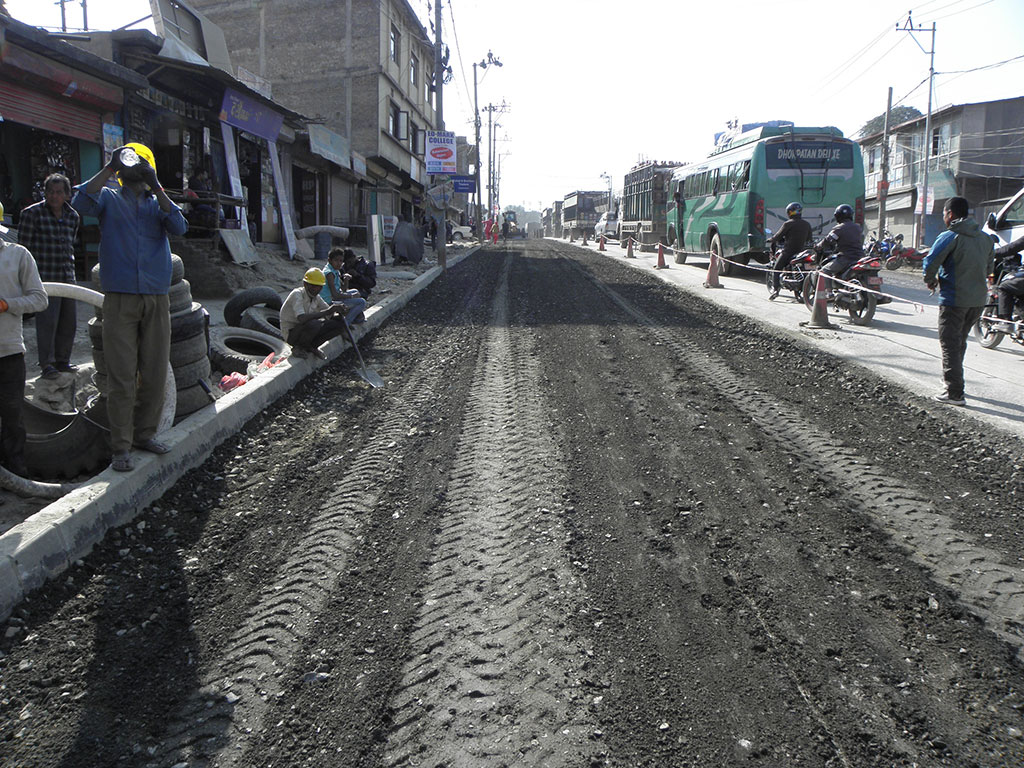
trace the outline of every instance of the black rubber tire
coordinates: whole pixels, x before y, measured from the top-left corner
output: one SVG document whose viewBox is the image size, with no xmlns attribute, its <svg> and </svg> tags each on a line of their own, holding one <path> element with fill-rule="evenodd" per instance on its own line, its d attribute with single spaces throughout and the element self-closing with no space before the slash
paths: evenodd
<svg viewBox="0 0 1024 768">
<path fill-rule="evenodd" d="M 973 328 L 973 333 L 976 340 L 984 349 L 992 349 L 998 346 L 1006 335 L 1000 331 L 993 330 L 994 325 L 987 319 L 994 316 L 995 312 L 991 306 L 987 306 L 983 312 L 982 316 L 975 324 Z"/>
<path fill-rule="evenodd" d="M 28 431 L 24 455 L 31 476 L 42 479 L 71 479 L 83 474 L 91 474 L 103 468 L 110 461 L 109 434 L 95 422 L 106 424 L 105 399 L 97 399 L 83 411 L 72 414 L 49 414 L 28 401 L 24 403 L 23 410 L 27 429 L 46 431 Z"/>
<path fill-rule="evenodd" d="M 266 306 L 272 309 L 280 310 L 283 302 L 278 294 L 273 288 L 266 286 L 261 286 L 238 291 L 232 296 L 225 305 L 223 314 L 226 324 L 233 327 L 239 327 L 241 320 L 241 316 L 244 310 L 251 306 Z"/>
<path fill-rule="evenodd" d="M 283 340 L 283 336 L 280 327 L 280 319 L 279 310 L 274 310 L 267 307 L 247 307 L 242 314 L 240 327 L 261 332 Z"/>
<path fill-rule="evenodd" d="M 92 383 L 101 395 L 105 395 L 107 392 L 107 378 L 106 374 L 102 374 L 95 370 L 92 376 Z"/>
<path fill-rule="evenodd" d="M 862 326 L 866 326 L 870 324 L 874 316 L 877 305 L 877 298 L 874 294 L 866 293 L 863 298 L 863 303 L 858 309 L 851 306 L 847 308 L 851 321 L 855 325 Z"/>
<path fill-rule="evenodd" d="M 175 424 L 186 416 L 191 414 L 212 403 L 209 396 L 203 388 L 197 383 L 189 387 L 177 390 L 177 402 L 175 414 Z"/>
<path fill-rule="evenodd" d="M 214 368 L 219 371 L 226 374 L 233 372 L 246 373 L 250 363 L 259 363 L 270 354 L 283 355 L 290 347 L 282 340 L 254 330 L 222 326 L 216 326 L 210 328 L 210 346 L 209 355 Z"/>
<path fill-rule="evenodd" d="M 809 273 L 804 280 L 801 295 L 803 302 L 809 311 L 813 312 L 815 299 L 815 295 L 817 280 L 817 276 L 813 273 Z"/>
<path fill-rule="evenodd" d="M 173 315 L 189 310 L 193 304 L 189 280 L 182 279 L 177 283 L 170 286 L 168 293 L 169 313 Z"/>
<path fill-rule="evenodd" d="M 717 257 L 718 271 L 719 276 L 729 276 L 733 270 L 732 264 L 723 260 L 722 255 L 722 250 L 721 239 L 718 233 L 714 233 L 710 242 L 710 251 Z"/>
<path fill-rule="evenodd" d="M 209 379 L 211 372 L 211 364 L 208 356 L 204 356 L 193 362 L 177 367 L 172 367 L 176 384 L 176 389 L 180 391 L 189 387 L 196 386 L 200 379 Z"/>
<path fill-rule="evenodd" d="M 452 234 L 453 241 L 457 242 L 463 240 L 463 234 L 460 232 L 456 232 Z"/>
<path fill-rule="evenodd" d="M 177 254 L 171 254 L 171 265 L 172 269 L 171 276 L 171 286 L 181 281 L 184 277 L 185 268 L 182 260 Z"/>
<path fill-rule="evenodd" d="M 169 359 L 172 369 L 179 368 L 207 357 L 208 351 L 208 343 L 205 331 L 201 331 L 194 336 L 177 341 L 171 343 Z"/>
<path fill-rule="evenodd" d="M 170 337 L 171 343 L 191 337 L 201 332 L 205 332 L 208 322 L 208 313 L 198 302 L 192 302 L 187 312 L 181 312 L 171 316 L 170 329 Z"/>
</svg>

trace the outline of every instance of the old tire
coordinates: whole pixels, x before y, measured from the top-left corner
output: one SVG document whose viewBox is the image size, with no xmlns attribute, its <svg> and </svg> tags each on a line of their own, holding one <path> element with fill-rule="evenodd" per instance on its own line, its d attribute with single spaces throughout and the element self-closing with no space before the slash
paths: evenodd
<svg viewBox="0 0 1024 768">
<path fill-rule="evenodd" d="M 168 293 L 169 314 L 173 315 L 190 310 L 193 304 L 189 280 L 182 279 L 177 283 L 170 286 Z"/>
<path fill-rule="evenodd" d="M 172 368 L 179 368 L 206 357 L 208 353 L 208 345 L 205 331 L 201 331 L 194 336 L 171 343 L 169 359 Z"/>
<path fill-rule="evenodd" d="M 188 311 L 178 313 L 171 316 L 170 327 L 170 339 L 172 344 L 183 339 L 190 338 L 200 332 L 205 332 L 208 322 L 208 313 L 198 302 L 192 302 Z"/>
<path fill-rule="evenodd" d="M 862 298 L 862 302 L 858 301 L 858 306 L 849 306 L 847 310 L 852 323 L 859 326 L 866 326 L 870 324 L 874 316 L 877 305 L 877 297 L 873 294 L 865 293 Z"/>
<path fill-rule="evenodd" d="M 31 475 L 45 479 L 71 479 L 83 474 L 93 474 L 109 462 L 110 454 L 108 433 L 95 422 L 94 411 L 100 407 L 101 400 L 97 399 L 83 410 L 72 414 L 57 414 L 46 411 L 26 400 L 23 405 L 23 412 L 27 433 L 24 456 Z M 105 424 L 105 411 L 101 419 Z"/>
<path fill-rule="evenodd" d="M 243 290 L 236 293 L 229 299 L 224 308 L 224 319 L 228 326 L 239 327 L 242 313 L 249 307 L 262 305 L 278 311 L 282 305 L 282 300 L 275 290 L 267 286 L 260 286 Z"/>
<path fill-rule="evenodd" d="M 93 317 L 88 321 L 87 326 L 91 344 L 94 349 L 102 349 L 102 320 L 96 317 Z"/>
<path fill-rule="evenodd" d="M 171 254 L 171 265 L 172 269 L 171 278 L 171 286 L 181 281 L 184 277 L 185 268 L 182 260 L 177 254 Z"/>
<path fill-rule="evenodd" d="M 178 392 L 189 387 L 196 386 L 200 379 L 204 380 L 209 378 L 211 373 L 211 364 L 208 356 L 203 356 L 197 360 L 178 367 L 172 367 Z M 180 413 L 180 405 L 178 410 Z"/>
<path fill-rule="evenodd" d="M 269 335 L 248 329 L 220 326 L 210 328 L 210 347 L 209 354 L 213 367 L 225 374 L 233 372 L 246 373 L 249 363 L 258 363 L 271 354 L 282 355 L 289 349 L 288 345 L 282 340 Z"/>
<path fill-rule="evenodd" d="M 279 310 L 274 310 L 267 307 L 251 306 L 242 312 L 240 327 L 261 332 L 278 338 L 283 339 L 280 323 Z"/>
<path fill-rule="evenodd" d="M 210 397 L 202 387 L 198 383 L 188 387 L 177 391 L 177 407 L 175 415 L 175 424 L 183 418 L 199 410 L 207 405 L 211 404 Z"/>
</svg>

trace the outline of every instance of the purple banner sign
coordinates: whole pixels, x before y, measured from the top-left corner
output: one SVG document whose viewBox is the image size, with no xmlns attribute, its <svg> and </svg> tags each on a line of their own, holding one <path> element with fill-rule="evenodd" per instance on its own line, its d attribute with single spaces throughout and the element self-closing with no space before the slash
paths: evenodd
<svg viewBox="0 0 1024 768">
<path fill-rule="evenodd" d="M 271 141 L 276 141 L 283 123 L 283 116 L 274 112 L 268 107 L 227 87 L 224 96 L 221 112 L 219 117 L 221 121 Z"/>
</svg>

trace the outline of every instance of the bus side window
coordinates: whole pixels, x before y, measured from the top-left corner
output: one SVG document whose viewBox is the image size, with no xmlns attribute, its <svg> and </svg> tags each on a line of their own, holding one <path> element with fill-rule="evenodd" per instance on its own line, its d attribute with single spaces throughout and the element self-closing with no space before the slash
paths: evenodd
<svg viewBox="0 0 1024 768">
<path fill-rule="evenodd" d="M 750 161 L 748 160 L 742 163 L 739 180 L 738 189 L 747 189 L 749 185 Z"/>
</svg>

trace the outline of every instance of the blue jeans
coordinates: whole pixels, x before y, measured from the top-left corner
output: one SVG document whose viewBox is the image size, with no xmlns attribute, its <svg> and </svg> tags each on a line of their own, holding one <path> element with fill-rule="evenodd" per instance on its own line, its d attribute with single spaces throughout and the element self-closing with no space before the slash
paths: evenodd
<svg viewBox="0 0 1024 768">
<path fill-rule="evenodd" d="M 346 296 L 340 301 L 331 302 L 334 304 L 341 304 L 347 310 L 346 315 L 346 321 L 351 325 L 364 311 L 368 302 L 359 296 L 358 291 L 353 289 L 353 290 L 346 292 Z"/>
</svg>

